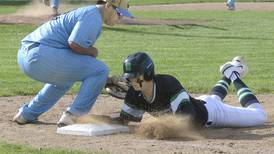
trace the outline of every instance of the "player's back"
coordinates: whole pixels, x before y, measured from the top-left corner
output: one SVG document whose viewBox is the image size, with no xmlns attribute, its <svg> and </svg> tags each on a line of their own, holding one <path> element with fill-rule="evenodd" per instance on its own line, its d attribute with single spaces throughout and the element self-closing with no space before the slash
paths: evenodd
<svg viewBox="0 0 274 154">
<path fill-rule="evenodd" d="M 97 29 L 101 29 L 102 25 L 102 20 L 101 15 L 98 9 L 94 6 L 87 6 L 89 7 L 84 7 L 73 10 L 60 15 L 45 23 L 28 35 L 21 41 L 26 43 L 30 42 L 31 43 L 36 42 L 45 45 L 57 48 L 69 48 L 68 40 L 72 31 L 76 24 L 82 20 L 89 20 L 95 24 L 92 25 L 97 27 Z M 90 27 L 85 27 L 88 28 Z"/>
</svg>

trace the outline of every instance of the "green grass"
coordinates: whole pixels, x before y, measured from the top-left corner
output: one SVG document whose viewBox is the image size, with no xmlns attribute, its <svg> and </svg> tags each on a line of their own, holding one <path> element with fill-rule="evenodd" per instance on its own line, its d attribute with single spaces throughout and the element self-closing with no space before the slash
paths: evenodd
<svg viewBox="0 0 274 154">
<path fill-rule="evenodd" d="M 131 0 L 130 3 L 130 4 L 135 5 L 140 5 L 157 4 L 174 4 L 191 3 L 196 3 L 213 2 L 218 2 L 225 3 L 225 1 L 223 0 Z M 237 0 L 237 2 L 271 2 L 274 0 Z"/>
<path fill-rule="evenodd" d="M 3 154 L 106 154 L 109 152 L 97 152 L 91 153 L 83 152 L 75 150 L 69 150 L 51 149 L 45 148 L 37 149 L 24 146 L 20 145 L 11 144 L 1 141 L 0 142 L 0 153 Z"/>
<path fill-rule="evenodd" d="M 6 14 L 15 13 L 18 9 L 19 7 L 20 9 L 20 6 L 16 6 L 8 5 L 2 6 L 0 5 L 1 10 L 0 8 L 0 14 Z"/>
<path fill-rule="evenodd" d="M 219 65 L 238 55 L 244 55 L 250 67 L 249 73 L 245 80 L 254 92 L 259 93 L 274 93 L 274 79 L 274 70 L 272 69 L 274 56 L 273 52 L 274 44 L 273 45 L 274 37 L 273 32 L 274 18 L 270 12 L 247 11 L 228 12 L 230 11 L 170 11 L 166 12 L 154 11 L 135 11 L 134 14 L 139 17 L 150 18 L 175 19 L 186 19 L 191 20 L 204 21 L 200 24 L 177 26 L 127 26 L 105 27 L 102 35 L 96 45 L 100 52 L 99 59 L 103 60 L 109 67 L 111 74 L 122 74 L 122 60 L 129 54 L 138 51 L 146 51 L 151 55 L 155 62 L 156 68 L 156 72 L 172 74 L 177 77 L 188 91 L 196 93 L 207 93 L 220 77 L 218 71 Z M 0 83 L 1 87 L 0 92 L 0 96 L 21 95 L 32 95 L 37 93 L 42 86 L 42 84 L 29 78 L 20 72 L 16 60 L 16 56 L 20 41 L 24 36 L 36 28 L 36 26 L 30 25 L 0 25 L 0 33 L 2 37 L 0 39 L 0 64 L 1 68 Z M 79 84 L 72 89 L 73 94 L 78 90 Z"/>
<path fill-rule="evenodd" d="M 110 67 L 113 74 L 121 73 L 121 66 L 117 65 L 117 62 L 121 64 L 122 60 L 130 53 L 137 51 L 147 51 L 154 59 L 156 66 L 156 72 L 161 73 L 168 73 L 176 76 L 182 82 L 183 86 L 191 92 L 200 93 L 207 93 L 215 83 L 221 77 L 218 71 L 219 65 L 229 60 L 235 56 L 240 55 L 245 56 L 250 67 L 250 71 L 245 81 L 255 93 L 263 93 L 274 92 L 273 84 L 274 70 L 270 69 L 273 64 L 274 53 L 273 55 L 274 40 L 273 31 L 274 18 L 270 12 L 242 11 L 237 12 L 217 11 L 171 11 L 167 12 L 153 11 L 135 12 L 136 16 L 147 18 L 181 19 L 202 20 L 209 21 L 206 23 L 194 25 L 174 26 L 124 26 L 108 29 L 98 43 L 97 46 L 101 48 L 102 54 L 102 58 Z M 109 45 L 103 42 L 114 42 Z M 113 43 L 118 44 L 120 45 L 113 45 Z M 110 31 L 115 30 L 116 32 Z"/>
</svg>

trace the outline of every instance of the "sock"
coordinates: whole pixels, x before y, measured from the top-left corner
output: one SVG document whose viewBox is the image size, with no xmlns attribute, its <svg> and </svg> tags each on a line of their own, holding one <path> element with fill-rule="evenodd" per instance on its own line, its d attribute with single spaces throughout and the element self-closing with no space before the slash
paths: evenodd
<svg viewBox="0 0 274 154">
<path fill-rule="evenodd" d="M 238 97 L 240 102 L 243 107 L 246 107 L 254 103 L 259 103 L 258 99 L 256 97 L 250 90 L 243 82 L 240 78 L 238 78 L 233 82 L 235 87 L 236 88 Z"/>
<path fill-rule="evenodd" d="M 224 99 L 228 92 L 228 88 L 231 82 L 231 80 L 224 76 L 222 79 L 217 82 L 211 91 L 210 95 L 211 93 L 211 95 L 215 95 L 219 96 L 222 100 Z"/>
</svg>

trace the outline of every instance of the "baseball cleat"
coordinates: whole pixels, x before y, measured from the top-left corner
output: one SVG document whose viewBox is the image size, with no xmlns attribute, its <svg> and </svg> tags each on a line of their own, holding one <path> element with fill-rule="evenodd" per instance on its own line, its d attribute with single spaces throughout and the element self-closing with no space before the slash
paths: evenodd
<svg viewBox="0 0 274 154">
<path fill-rule="evenodd" d="M 246 66 L 244 59 L 242 58 L 244 57 L 236 56 L 238 57 L 234 57 L 233 60 L 224 64 L 220 67 L 220 71 L 222 74 L 228 78 L 230 78 L 234 72 L 235 73 L 236 73 L 239 78 L 243 77 L 247 74 L 248 70 L 247 64 Z"/>
<path fill-rule="evenodd" d="M 65 113 L 64 111 L 60 119 L 57 123 L 58 128 L 59 127 L 63 127 L 69 125 L 74 124 L 76 120 L 76 116 L 75 116 L 71 113 L 67 111 Z"/>
<path fill-rule="evenodd" d="M 23 124 L 21 125 L 28 123 L 28 121 L 23 117 L 21 113 L 23 112 L 20 111 L 14 116 L 12 121 L 13 121 L 19 124 Z"/>
</svg>

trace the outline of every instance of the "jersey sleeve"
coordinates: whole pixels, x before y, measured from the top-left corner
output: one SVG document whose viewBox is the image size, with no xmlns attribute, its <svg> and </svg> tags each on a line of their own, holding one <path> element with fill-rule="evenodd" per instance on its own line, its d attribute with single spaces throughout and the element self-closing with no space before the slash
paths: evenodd
<svg viewBox="0 0 274 154">
<path fill-rule="evenodd" d="M 188 93 L 185 90 L 181 84 L 176 78 L 172 77 L 169 81 L 167 86 L 169 91 L 169 96 L 171 96 L 170 101 L 170 107 L 173 113 L 176 113 L 182 110 L 183 107 L 190 103 L 190 97 Z"/>
<path fill-rule="evenodd" d="M 120 115 L 120 117 L 124 119 L 130 121 L 139 122 L 142 120 L 143 114 L 146 112 L 138 106 L 138 100 L 132 89 L 131 90 L 132 86 L 128 91 L 128 92 L 124 101 Z"/>
<path fill-rule="evenodd" d="M 102 23 L 101 19 L 97 16 L 93 14 L 87 14 L 79 20 L 75 25 L 69 37 L 68 42 L 73 42 L 77 44 L 82 47 L 87 48 L 94 45 L 101 32 L 102 27 Z"/>
<path fill-rule="evenodd" d="M 120 112 L 120 117 L 124 119 L 125 120 L 137 122 L 140 122 L 142 119 L 144 112 L 143 110 L 140 110 L 130 106 L 126 103 L 124 103 L 124 105 L 122 107 L 121 114 Z"/>
</svg>

